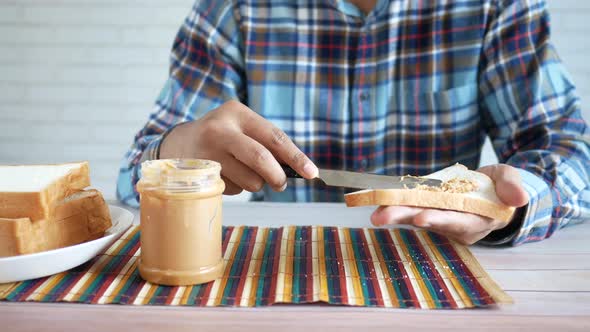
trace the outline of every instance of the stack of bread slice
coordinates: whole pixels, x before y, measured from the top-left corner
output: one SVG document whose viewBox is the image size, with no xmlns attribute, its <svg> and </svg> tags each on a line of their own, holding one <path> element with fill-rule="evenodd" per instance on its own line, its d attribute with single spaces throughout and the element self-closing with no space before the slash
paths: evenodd
<svg viewBox="0 0 590 332">
<path fill-rule="evenodd" d="M 36 165 L 0 166 L 0 257 L 28 254 L 74 245 L 101 237 L 107 229 L 111 227 L 111 220 L 108 207 L 99 191 L 93 189 L 83 190 L 90 185 L 89 164 L 86 162 L 52 165 Z"/>
</svg>

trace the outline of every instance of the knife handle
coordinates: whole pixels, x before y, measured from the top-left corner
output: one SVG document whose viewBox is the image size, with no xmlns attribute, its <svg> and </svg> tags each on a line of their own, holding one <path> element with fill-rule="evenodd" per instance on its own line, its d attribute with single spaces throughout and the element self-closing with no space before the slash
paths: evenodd
<svg viewBox="0 0 590 332">
<path fill-rule="evenodd" d="M 297 173 L 294 169 L 287 165 L 283 164 L 281 164 L 281 166 L 287 177 L 288 178 L 303 178 L 302 176 Z"/>
</svg>

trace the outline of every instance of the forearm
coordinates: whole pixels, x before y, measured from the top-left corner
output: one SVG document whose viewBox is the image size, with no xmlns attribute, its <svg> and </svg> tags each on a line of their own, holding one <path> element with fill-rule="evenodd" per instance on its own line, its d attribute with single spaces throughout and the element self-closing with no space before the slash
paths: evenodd
<svg viewBox="0 0 590 332">
<path fill-rule="evenodd" d="M 227 100 L 237 99 L 244 94 L 241 72 L 241 43 L 239 29 L 234 17 L 231 3 L 220 3 L 216 6 L 211 7 L 209 2 L 203 1 L 195 4 L 191 13 L 179 30 L 174 42 L 170 60 L 170 76 L 157 99 L 155 109 L 143 129 L 137 133 L 133 144 L 123 160 L 117 185 L 118 198 L 126 204 L 137 205 L 138 197 L 135 187 L 140 175 L 141 161 L 163 157 L 183 157 L 182 153 L 174 152 L 161 155 L 164 137 L 173 130 L 175 125 L 197 119 Z M 173 146 L 181 148 L 188 143 L 179 141 Z"/>
<path fill-rule="evenodd" d="M 539 241 L 552 235 L 556 230 L 569 224 L 582 222 L 590 219 L 590 189 L 587 182 L 590 177 L 590 158 L 588 144 L 582 141 L 576 143 L 570 142 L 578 146 L 570 156 L 563 156 L 554 150 L 564 147 L 555 147 L 540 151 L 532 151 L 516 154 L 509 162 L 522 169 L 521 173 L 523 178 L 525 188 L 529 194 L 530 200 L 520 228 L 512 241 L 514 245 L 532 241 Z"/>
<path fill-rule="evenodd" d="M 540 240 L 550 236 L 559 228 L 574 222 L 590 219 L 590 203 L 588 183 L 590 171 L 590 150 L 588 142 L 590 131 L 581 114 L 581 104 L 576 94 L 575 87 L 549 40 L 549 18 L 543 1 L 507 2 L 505 6 L 500 5 L 491 21 L 482 56 L 483 61 L 480 86 L 487 129 L 500 161 L 520 169 L 524 188 L 528 192 L 530 199 L 522 219 L 513 221 L 520 225 L 511 236 L 508 242 L 514 244 Z"/>
<path fill-rule="evenodd" d="M 554 91 L 554 96 L 539 96 L 536 103 L 530 107 L 528 116 L 521 118 L 517 130 L 500 129 L 496 132 L 495 143 L 499 152 L 500 161 L 520 169 L 524 187 L 530 196 L 530 201 L 521 220 L 515 220 L 521 224 L 510 240 L 512 245 L 541 240 L 550 236 L 558 229 L 571 223 L 575 223 L 590 219 L 590 190 L 589 186 L 590 172 L 590 148 L 588 139 L 590 130 L 582 118 L 579 100 L 575 94 L 575 88 L 568 82 L 566 90 Z M 544 68 L 544 78 L 549 81 L 566 80 L 565 76 Z M 540 85 L 539 91 L 543 90 Z"/>
</svg>

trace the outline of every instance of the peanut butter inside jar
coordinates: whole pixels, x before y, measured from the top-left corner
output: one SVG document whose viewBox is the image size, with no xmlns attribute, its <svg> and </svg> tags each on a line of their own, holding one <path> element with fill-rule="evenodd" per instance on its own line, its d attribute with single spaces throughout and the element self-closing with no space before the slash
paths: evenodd
<svg viewBox="0 0 590 332">
<path fill-rule="evenodd" d="M 152 283 L 177 286 L 199 284 L 209 282 L 221 276 L 223 267 L 222 250 L 222 196 L 225 186 L 220 176 L 221 167 L 219 163 L 207 160 L 189 159 L 167 159 L 142 162 L 142 176 L 136 187 L 140 193 L 141 237 L 140 235 L 141 249 L 139 261 L 139 272 L 142 278 Z"/>
</svg>

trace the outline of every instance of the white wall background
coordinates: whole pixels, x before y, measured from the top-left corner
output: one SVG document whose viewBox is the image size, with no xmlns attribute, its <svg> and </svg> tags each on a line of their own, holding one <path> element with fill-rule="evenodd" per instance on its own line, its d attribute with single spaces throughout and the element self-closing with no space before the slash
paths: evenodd
<svg viewBox="0 0 590 332">
<path fill-rule="evenodd" d="M 178 27 L 191 7 L 193 0 L 0 0 L 0 163 L 44 163 L 77 160 L 90 160 L 93 184 L 110 198 L 114 197 L 118 166 L 135 133 L 146 121 L 154 100 L 167 76 L 169 50 Z M 573 76 L 583 98 L 586 119 L 590 119 L 590 0 L 548 0 L 553 18 L 553 39 L 563 59 Z M 494 162 L 495 158 L 488 147 L 482 160 L 485 164 Z"/>
</svg>

